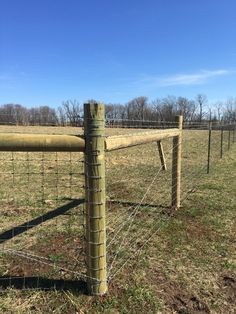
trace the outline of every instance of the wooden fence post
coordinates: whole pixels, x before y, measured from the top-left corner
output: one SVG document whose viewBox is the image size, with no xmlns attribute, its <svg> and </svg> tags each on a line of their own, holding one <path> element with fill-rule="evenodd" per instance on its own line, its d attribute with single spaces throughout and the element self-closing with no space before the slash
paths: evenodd
<svg viewBox="0 0 236 314">
<path fill-rule="evenodd" d="M 86 189 L 85 196 L 85 204 L 86 208 L 85 212 L 86 216 L 86 251 L 87 273 L 87 285 L 89 294 L 94 295 L 104 295 L 107 291 L 107 276 L 106 253 L 106 233 L 105 210 L 106 206 L 105 177 L 105 155 L 104 151 L 105 141 L 105 132 L 104 105 L 95 103 L 89 103 L 84 105 L 84 123 L 85 141 L 85 185 Z"/>
<path fill-rule="evenodd" d="M 208 141 L 208 150 L 207 165 L 207 173 L 208 175 L 210 171 L 210 167 L 211 151 L 211 142 L 212 126 L 212 122 L 209 122 L 209 126 Z"/>
<path fill-rule="evenodd" d="M 160 142 L 162 141 L 157 141 L 158 150 L 160 158 L 162 169 L 164 171 L 168 170 L 167 169 L 165 157 L 162 143 Z"/>
<path fill-rule="evenodd" d="M 220 158 L 223 158 L 223 127 L 221 127 L 221 142 L 220 146 L 221 144 L 220 149 Z"/>
<path fill-rule="evenodd" d="M 176 209 L 180 208 L 180 202 L 181 192 L 180 188 L 181 180 L 181 161 L 182 141 L 182 132 L 183 118 L 181 115 L 176 117 L 176 121 L 178 122 L 178 127 L 180 131 L 180 135 L 173 137 L 173 141 L 172 160 L 172 207 Z"/>
</svg>

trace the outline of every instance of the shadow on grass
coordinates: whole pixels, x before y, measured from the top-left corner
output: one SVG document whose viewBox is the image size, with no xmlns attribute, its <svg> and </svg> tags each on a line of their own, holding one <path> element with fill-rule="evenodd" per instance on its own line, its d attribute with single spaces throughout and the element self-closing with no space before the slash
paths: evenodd
<svg viewBox="0 0 236 314">
<path fill-rule="evenodd" d="M 4 290 L 6 290 L 10 288 L 20 290 L 59 290 L 57 291 L 64 290 L 73 290 L 82 294 L 87 294 L 86 282 L 82 280 L 71 280 L 53 279 L 49 279 L 41 277 L 18 277 L 2 276 L 4 277 L 0 277 L 0 292 L 4 292 Z"/>
<path fill-rule="evenodd" d="M 142 203 L 128 201 L 116 200 L 109 200 L 108 203 L 113 204 L 123 205 L 125 207 L 131 207 L 131 209 L 134 207 L 138 206 L 142 208 L 143 207 L 160 208 L 164 209 L 168 209 L 171 207 L 169 206 L 168 206 L 160 204 L 156 204 Z"/>
<path fill-rule="evenodd" d="M 69 210 L 83 203 L 84 203 L 84 199 L 77 199 L 79 200 L 74 200 L 45 214 L 38 217 L 32 220 L 26 222 L 22 224 L 8 230 L 0 234 L 0 244 L 5 242 L 6 241 L 11 239 L 20 234 L 25 232 L 30 229 L 43 223 L 48 220 L 52 219 L 60 215 L 64 214 Z"/>
</svg>

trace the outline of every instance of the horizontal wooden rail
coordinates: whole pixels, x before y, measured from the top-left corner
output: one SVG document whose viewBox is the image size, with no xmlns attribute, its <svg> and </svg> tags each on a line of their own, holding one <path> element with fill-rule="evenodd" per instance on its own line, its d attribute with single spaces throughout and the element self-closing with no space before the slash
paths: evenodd
<svg viewBox="0 0 236 314">
<path fill-rule="evenodd" d="M 106 151 L 110 151 L 125 148 L 143 144 L 161 140 L 167 138 L 178 136 L 179 136 L 181 131 L 177 128 L 172 129 L 158 130 L 145 132 L 135 133 L 127 135 L 123 135 L 111 136 L 106 138 L 105 143 Z"/>
<path fill-rule="evenodd" d="M 27 134 L 19 133 L 21 134 L 11 133 L 0 133 L 0 151 L 23 151 L 34 152 L 84 152 L 85 148 L 85 141 L 82 136 L 70 135 L 58 135 L 36 134 Z M 119 149 L 143 144 L 156 141 L 159 141 L 163 139 L 178 136 L 180 133 L 179 129 L 167 129 L 163 130 L 159 130 L 123 135 L 111 136 L 106 138 L 105 143 L 106 151 L 110 151 Z"/>
<path fill-rule="evenodd" d="M 84 139 L 80 136 L 70 135 L 58 135 L 36 134 L 26 134 L 0 133 L 0 151 L 17 151 L 40 152 L 83 152 L 85 148 L 85 143 Z"/>
</svg>

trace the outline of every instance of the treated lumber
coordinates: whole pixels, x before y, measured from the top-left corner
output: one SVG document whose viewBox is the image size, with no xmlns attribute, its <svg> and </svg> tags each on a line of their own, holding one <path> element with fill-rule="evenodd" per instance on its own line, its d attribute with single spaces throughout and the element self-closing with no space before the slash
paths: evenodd
<svg viewBox="0 0 236 314">
<path fill-rule="evenodd" d="M 87 276 L 87 283 L 88 293 L 92 295 L 104 295 L 107 291 L 107 275 L 106 252 L 106 225 L 105 221 L 106 211 L 106 196 L 105 173 L 104 135 L 105 131 L 105 108 L 103 104 L 92 103 L 84 104 L 84 135 L 86 140 L 85 163 L 85 191 L 86 227 L 86 254 Z"/>
<path fill-rule="evenodd" d="M 0 133 L 0 151 L 17 151 L 40 152 L 83 152 L 85 148 L 85 143 L 84 139 L 80 136 L 70 135 L 58 135 L 36 134 L 26 134 Z"/>
<path fill-rule="evenodd" d="M 139 145 L 156 141 L 160 141 L 160 140 L 172 137 L 176 137 L 180 134 L 180 130 L 178 128 L 174 128 L 172 129 L 162 130 L 158 130 L 146 132 L 135 133 L 127 135 L 121 135 L 106 137 L 105 142 L 106 151 L 110 151 L 125 148 Z"/>
<path fill-rule="evenodd" d="M 157 141 L 158 150 L 160 158 L 162 169 L 164 171 L 168 170 L 167 169 L 166 161 L 165 158 L 163 146 L 161 141 Z"/>
<path fill-rule="evenodd" d="M 207 166 L 207 174 L 209 174 L 210 170 L 211 153 L 211 146 L 212 130 L 212 122 L 209 122 L 209 126 L 208 141 L 208 151 Z"/>
<path fill-rule="evenodd" d="M 179 115 L 181 116 L 176 116 L 176 122 L 178 122 L 179 135 L 174 137 L 173 136 L 172 157 L 172 207 L 177 210 L 180 206 L 181 194 L 181 165 L 182 145 L 182 134 L 183 120 L 183 116 Z"/>
</svg>

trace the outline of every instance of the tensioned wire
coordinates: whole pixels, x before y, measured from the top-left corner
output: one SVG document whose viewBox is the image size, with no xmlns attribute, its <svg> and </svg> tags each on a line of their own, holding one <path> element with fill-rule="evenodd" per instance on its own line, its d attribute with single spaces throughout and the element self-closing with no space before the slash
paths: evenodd
<svg viewBox="0 0 236 314">
<path fill-rule="evenodd" d="M 60 271 L 65 271 L 63 272 L 71 273 L 79 277 L 91 279 L 96 281 L 101 282 L 97 279 L 89 276 L 84 273 L 72 270 L 64 267 L 65 266 L 60 266 L 58 262 L 54 262 L 49 259 L 32 253 L 26 252 L 20 250 L 8 249 L 1 249 L 0 251 L 1 253 L 10 254 L 18 256 L 22 258 L 28 259 L 35 262 L 56 268 Z"/>
<path fill-rule="evenodd" d="M 129 219 L 129 215 L 128 217 L 125 217 L 125 221 L 119 225 L 122 227 L 120 229 L 126 224 L 128 219 Z M 148 207 L 153 205 L 153 202 L 150 202 L 146 205 L 148 206 L 142 206 L 142 209 L 148 208 Z M 120 216 L 119 214 L 115 221 L 118 221 L 121 216 L 122 218 L 123 213 L 121 212 Z M 135 206 L 131 206 L 129 208 L 128 206 L 128 209 L 125 210 L 128 211 Z M 136 208 L 136 206 L 135 209 L 131 212 L 130 216 L 132 216 Z M 156 205 L 154 206 L 158 207 L 162 207 L 164 206 Z M 195 171 L 195 170 L 190 174 L 188 175 L 191 176 Z M 166 194 L 166 195 L 170 193 L 168 192 L 164 194 Z M 158 175 L 160 172 L 160 171 L 156 174 Z M 139 203 L 136 205 L 139 206 Z M 173 189 L 175 186 L 174 184 Z M 113 221 L 112 221 L 113 223 L 115 222 Z M 112 239 L 111 242 L 113 241 Z M 108 245 L 109 247 L 109 244 Z"/>
<path fill-rule="evenodd" d="M 126 209 L 127 213 L 130 209 L 133 209 L 131 213 L 125 217 L 125 220 L 118 226 L 119 230 L 123 228 L 123 226 L 125 226 L 129 220 L 133 215 L 138 206 L 142 205 L 144 199 L 143 198 L 142 202 L 136 202 L 135 205 L 135 209 L 133 204 L 127 208 Z M 118 221 L 119 221 L 119 219 L 123 217 L 123 213 L 121 210 L 121 213 L 116 217 L 115 221 L 109 221 L 113 224 Z M 148 208 L 149 206 L 154 205 L 154 201 L 147 203 L 147 206 L 142 206 L 142 209 Z M 173 148 L 171 148 L 169 152 L 165 155 L 167 156 L 166 161 L 168 161 L 170 153 L 172 152 Z M 161 166 L 159 170 L 156 174 L 155 181 L 156 181 L 157 178 L 156 178 L 159 174 L 161 169 Z M 108 244 L 108 248 L 110 246 L 110 242 L 114 242 L 112 238 Z M 122 201 L 119 202 L 121 203 L 117 202 L 115 203 L 122 206 Z M 160 205 L 158 205 L 160 206 L 156 205 L 156 207 L 164 207 Z M 189 176 L 191 176 L 194 172 L 193 170 L 193 173 L 190 173 Z M 113 237 L 117 237 L 117 232 L 116 235 Z M 172 187 L 175 187 L 175 185 L 173 186 L 172 184 Z M 153 184 L 152 182 L 151 185 Z M 167 196 L 167 193 L 166 194 Z"/>
<path fill-rule="evenodd" d="M 126 224 L 129 223 L 128 229 L 126 230 L 124 235 L 120 242 L 119 248 L 118 249 L 112 261 L 109 269 L 108 276 L 109 276 L 114 264 L 116 260 L 118 255 L 122 248 L 122 246 L 129 233 L 131 229 L 132 223 L 133 223 L 136 216 L 140 210 L 140 207 L 150 190 L 157 178 L 159 174 L 162 169 L 162 166 L 160 166 L 159 170 L 155 175 L 152 181 L 149 185 L 144 194 L 140 202 L 122 224 L 116 233 L 110 241 L 107 246 L 108 249 L 109 247 L 114 240 L 118 237 L 118 235 Z M 170 154 L 174 149 L 182 144 L 182 142 L 181 140 L 178 144 L 173 147 L 172 148 L 168 153 L 167 157 L 169 157 Z M 151 205 L 150 203 L 149 207 Z"/>
<path fill-rule="evenodd" d="M 122 216 L 122 211 L 121 212 L 121 213 L 115 217 L 115 222 L 111 215 L 110 221 L 108 217 L 108 219 L 107 224 L 111 223 L 113 224 L 120 219 L 118 218 Z M 114 204 L 118 205 L 123 205 L 123 200 L 116 200 L 118 201 L 114 201 Z M 160 166 L 157 165 L 157 173 L 155 170 L 155 173 L 157 176 L 160 172 L 162 166 Z M 113 182 L 112 181 L 111 184 L 111 188 L 107 189 L 107 193 L 109 196 L 109 193 L 114 194 L 112 191 L 112 186 Z M 133 204 L 128 207 L 126 205 L 126 211 L 128 212 L 129 210 L 134 208 L 134 204 Z M 108 177 L 117 177 L 117 175 L 115 175 L 112 173 L 107 176 Z M 108 203 L 112 204 L 113 202 L 112 198 L 108 200 Z M 139 205 L 140 201 L 141 200 L 139 200 L 135 202 L 135 206 L 138 205 Z M 107 165 L 106 169 L 115 169 L 115 167 L 108 167 Z M 120 174 L 120 169 L 115 170 L 121 175 Z M 127 180 L 125 179 L 121 181 L 123 182 L 127 182 Z M 166 157 L 166 163 L 168 160 L 168 158 L 167 159 Z M 166 156 L 168 157 L 168 154 L 167 152 Z M 123 209 L 121 207 L 120 209 L 121 211 Z M 148 153 L 149 152 L 146 152 L 146 156 Z M 135 174 L 134 177 L 135 179 L 135 176 L 138 174 Z M 129 150 L 133 148 L 128 148 Z M 155 155 L 156 153 L 158 151 L 155 151 Z M 158 169 L 159 167 L 160 167 L 159 172 Z M 128 182 L 130 180 L 130 176 L 129 178 Z M 172 143 L 171 142 L 171 146 L 172 148 Z M 170 148 L 171 151 L 173 149 L 171 148 Z M 145 145 L 141 145 L 139 146 L 143 146 Z M 146 178 L 147 176 L 145 172 Z M 117 182 L 121 182 L 120 180 Z M 146 186 L 144 189 L 146 190 Z M 153 151 L 152 155 L 154 153 Z M 130 163 L 131 165 L 133 164 L 131 163 Z M 115 184 L 116 182 L 116 181 L 114 182 Z M 111 161 L 112 163 L 112 158 Z M 110 213 L 112 214 L 112 212 Z M 145 151 L 145 148 L 144 149 Z M 142 203 L 143 205 L 143 202 Z M 109 215 L 109 212 L 108 213 Z"/>
<path fill-rule="evenodd" d="M 138 238 L 139 242 L 145 241 L 144 242 L 137 250 L 136 248 L 136 252 L 131 255 L 133 256 L 129 256 L 117 270 L 112 275 L 111 271 L 113 267 L 110 267 L 109 272 L 109 280 L 113 279 L 123 268 L 128 262 L 131 258 L 135 257 L 142 249 L 153 237 L 159 231 L 162 226 L 161 224 L 155 231 L 156 226 L 160 223 L 159 219 L 154 225 L 147 237 L 144 234 L 144 237 L 140 239 L 139 237 L 142 233 L 141 231 L 138 235 Z M 185 179 L 188 177 L 192 179 L 189 181 L 192 181 L 193 175 L 195 172 L 195 177 L 199 177 L 203 169 L 206 169 L 206 164 L 196 171 L 193 171 L 190 173 L 188 175 Z M 195 185 L 195 186 L 188 190 L 186 194 L 181 198 L 181 202 L 182 204 L 193 191 L 194 188 L 195 190 L 197 185 Z M 163 223 L 169 219 L 173 215 L 173 211 L 170 215 L 166 216 L 165 217 L 162 221 Z M 133 247 L 130 247 L 130 244 L 128 249 L 132 248 L 134 249 L 136 244 L 136 242 Z M 133 237 L 130 242 L 132 243 L 135 237 Z M 214 162 L 217 160 L 215 157 Z M 146 240 L 143 239 L 146 238 Z"/>
<path fill-rule="evenodd" d="M 110 245 L 114 240 L 114 238 L 116 238 L 118 234 L 122 229 L 129 221 L 129 220 L 134 218 L 138 212 L 139 209 L 146 197 L 157 178 L 162 169 L 162 165 L 161 165 L 155 175 L 151 182 L 147 188 L 139 203 L 138 203 L 130 214 L 122 224 L 119 229 L 114 236 L 110 241 L 107 246 L 108 248 Z M 166 160 L 168 160 L 168 158 L 171 152 L 172 152 L 174 148 L 172 146 L 172 148 L 168 154 Z M 128 211 L 134 206 L 130 206 L 125 210 Z"/>
</svg>

